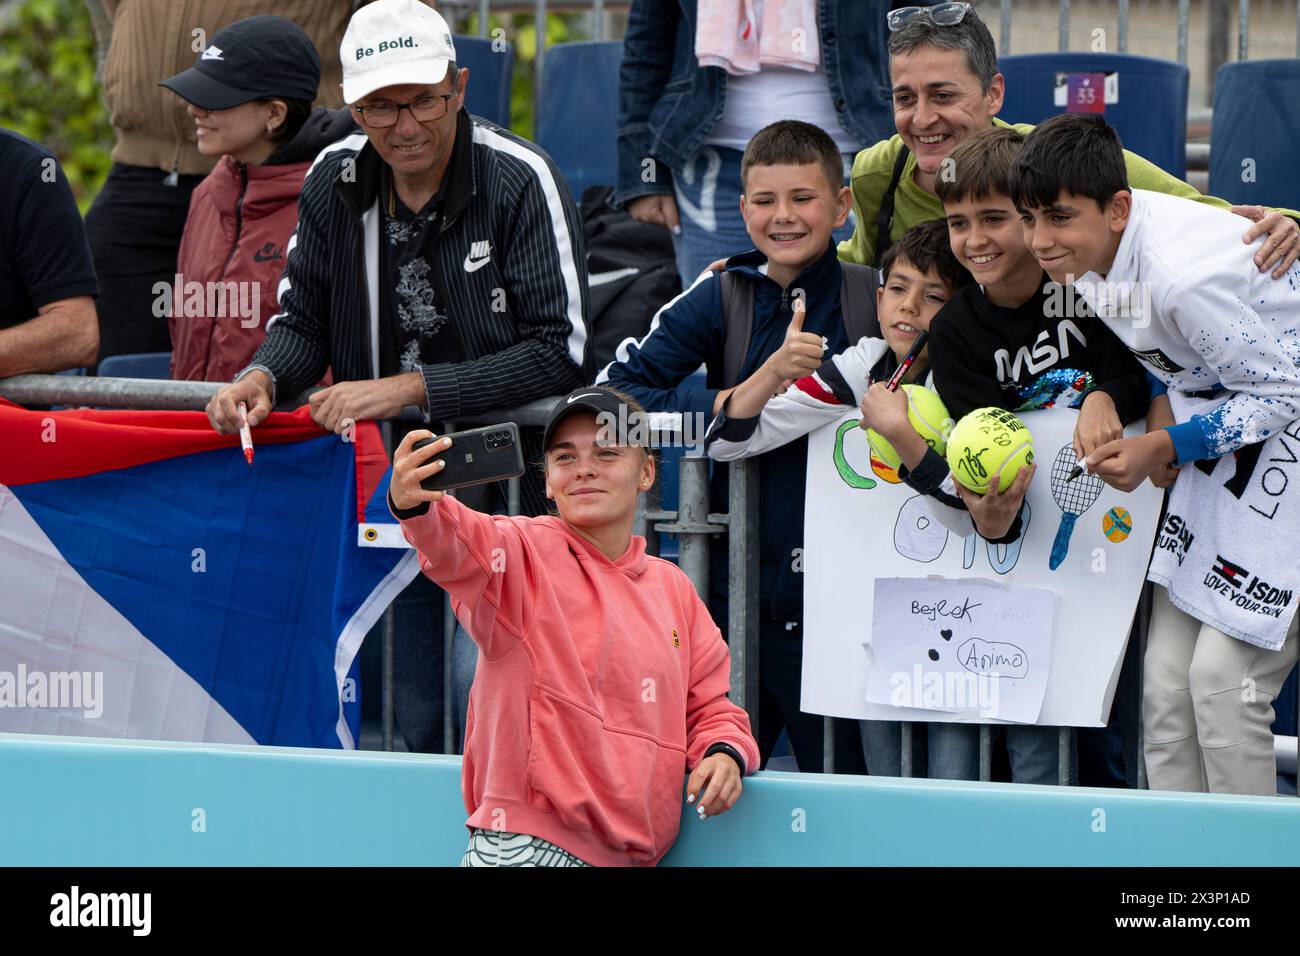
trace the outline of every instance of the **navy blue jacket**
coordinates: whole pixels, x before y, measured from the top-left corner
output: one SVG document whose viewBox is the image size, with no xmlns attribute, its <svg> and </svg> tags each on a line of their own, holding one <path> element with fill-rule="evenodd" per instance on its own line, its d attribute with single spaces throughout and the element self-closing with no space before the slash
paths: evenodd
<svg viewBox="0 0 1300 956">
<path fill-rule="evenodd" d="M 694 52 L 697 0 L 634 0 L 629 11 L 621 64 L 618 143 L 619 163 L 616 202 L 621 204 L 640 196 L 672 193 L 672 170 L 683 168 L 688 157 L 702 144 L 724 113 L 727 73 L 720 67 L 700 68 Z M 818 22 L 821 62 L 841 126 L 864 148 L 895 134 L 890 98 L 886 14 L 892 6 L 904 5 L 890 0 L 818 0 Z M 647 157 L 657 160 L 649 182 L 643 164 Z M 930 0 L 910 0 L 917 5 L 929 5 Z"/>
<path fill-rule="evenodd" d="M 658 312 L 647 335 L 638 342 L 629 338 L 617 349 L 616 360 L 600 372 L 597 379 L 633 396 L 651 412 L 693 413 L 698 416 L 690 427 L 702 443 L 717 392 L 729 384 L 722 381 L 726 325 L 718 277 L 708 272 Z M 794 570 L 803 539 L 806 437 L 757 457 L 760 469 L 760 614 L 786 621 L 801 620 L 803 576 Z M 755 282 L 754 318 L 748 351 L 739 376 L 743 382 L 782 344 L 790 322 L 792 301 L 788 291 L 758 271 L 766 260 L 756 249 L 729 259 L 725 269 Z M 833 242 L 818 261 L 801 272 L 788 287 L 805 292 L 805 331 L 825 336 L 831 356 L 848 347 L 840 310 L 841 269 Z M 710 590 L 714 599 L 726 594 L 726 545 L 722 540 L 712 551 Z M 711 510 L 727 511 L 727 469 L 714 467 L 711 482 Z M 677 387 L 703 364 L 706 368 L 706 387 Z M 716 617 L 720 606 L 716 599 L 710 603 Z"/>
</svg>

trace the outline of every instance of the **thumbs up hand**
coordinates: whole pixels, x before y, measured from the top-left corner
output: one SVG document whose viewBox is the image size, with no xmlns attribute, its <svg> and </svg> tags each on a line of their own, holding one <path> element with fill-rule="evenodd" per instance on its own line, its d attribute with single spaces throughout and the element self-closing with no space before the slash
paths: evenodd
<svg viewBox="0 0 1300 956">
<path fill-rule="evenodd" d="M 799 379 L 816 370 L 822 363 L 825 346 L 821 336 L 803 331 L 803 324 L 806 317 L 802 297 L 794 299 L 792 318 L 781 346 L 764 364 L 764 369 L 778 381 Z"/>
</svg>

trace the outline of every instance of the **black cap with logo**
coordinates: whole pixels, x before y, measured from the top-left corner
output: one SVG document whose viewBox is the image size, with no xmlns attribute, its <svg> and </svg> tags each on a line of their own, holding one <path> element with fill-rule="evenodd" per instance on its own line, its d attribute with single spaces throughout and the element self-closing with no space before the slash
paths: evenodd
<svg viewBox="0 0 1300 956">
<path fill-rule="evenodd" d="M 549 450 L 554 432 L 563 420 L 577 412 L 593 412 L 599 418 L 603 413 L 607 413 L 613 422 L 626 422 L 634 413 L 626 407 L 625 401 L 608 389 L 601 386 L 587 386 L 575 390 L 553 408 L 545 428 L 543 442 L 543 450 Z"/>
<path fill-rule="evenodd" d="M 291 20 L 277 16 L 255 16 L 238 21 L 215 33 L 193 67 L 160 83 L 202 110 L 224 110 L 256 100 L 271 98 L 314 101 L 320 81 L 321 66 L 319 56 L 309 36 Z"/>
</svg>

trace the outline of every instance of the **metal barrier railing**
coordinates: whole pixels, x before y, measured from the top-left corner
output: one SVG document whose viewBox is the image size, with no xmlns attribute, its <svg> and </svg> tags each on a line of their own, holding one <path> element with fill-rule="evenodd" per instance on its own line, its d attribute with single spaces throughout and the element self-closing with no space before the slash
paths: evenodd
<svg viewBox="0 0 1300 956">
<path fill-rule="evenodd" d="M 679 536 L 679 565 L 703 600 L 708 600 L 711 539 L 728 534 L 728 641 L 731 651 L 731 698 L 748 713 L 753 727 L 758 728 L 759 678 L 759 484 L 758 467 L 752 459 L 730 463 L 728 512 L 710 513 L 709 459 L 684 455 L 679 462 L 679 503 L 675 511 L 661 509 L 657 485 L 640 500 L 634 531 L 645 536 L 651 553 L 657 553 L 657 532 Z M 25 405 L 83 405 L 159 409 L 203 409 L 221 383 L 42 375 L 23 375 L 0 380 L 0 396 Z M 395 614 L 391 604 L 381 619 L 381 748 L 391 751 L 395 745 L 395 722 L 393 697 Z M 554 404 L 562 398 L 539 399 L 524 406 L 464 416 L 440 426 L 443 434 L 461 427 L 511 420 L 524 427 L 543 427 Z M 444 600 L 443 747 L 445 753 L 458 752 L 453 681 L 454 617 L 448 597 Z M 1068 783 L 1073 756 L 1073 733 L 1064 727 L 1060 735 L 1061 783 Z M 991 727 L 984 725 L 980 735 L 980 780 L 991 780 Z M 902 725 L 902 776 L 916 776 L 911 757 L 914 726 Z M 825 772 L 834 772 L 832 721 L 825 718 L 823 746 Z M 520 512 L 519 478 L 507 481 L 507 510 L 512 516 Z M 660 447 L 680 441 L 680 433 L 661 429 L 653 437 Z M 408 409 L 399 420 L 424 421 L 418 409 Z M 391 455 L 391 424 L 384 422 L 383 433 Z M 301 404 L 301 397 L 280 407 Z"/>
<path fill-rule="evenodd" d="M 685 455 L 679 462 L 679 507 L 674 511 L 661 509 L 657 483 L 640 499 L 634 531 L 647 539 L 647 551 L 658 554 L 658 532 L 680 536 L 680 565 L 704 601 L 709 598 L 709 542 L 721 534 L 728 534 L 728 640 L 731 652 L 731 698 L 748 713 L 753 727 L 758 728 L 759 676 L 759 475 L 753 459 L 729 463 L 728 512 L 710 513 L 709 460 Z M 202 410 L 221 383 L 46 375 L 22 375 L 0 380 L 0 396 L 23 405 L 84 405 L 146 409 Z M 394 749 L 393 673 L 394 613 L 390 605 L 381 621 L 381 725 L 383 750 Z M 542 427 L 559 396 L 517 407 L 470 415 L 442 426 L 443 433 L 459 427 L 511 420 L 525 427 Z M 444 608 L 444 753 L 456 752 L 451 669 L 454 620 L 448 599 Z M 1059 782 L 1069 784 L 1077 753 L 1072 729 L 1062 727 L 1059 738 Z M 981 725 L 979 740 L 979 780 L 992 779 L 992 726 Z M 1138 643 L 1140 664 L 1152 599 L 1149 584 L 1141 596 L 1132 639 Z M 902 724 L 901 769 L 904 777 L 918 775 L 912 760 L 915 725 Z M 1137 717 L 1137 786 L 1146 787 L 1140 712 Z M 824 752 L 826 772 L 835 772 L 831 720 L 825 719 Z M 507 482 L 507 510 L 512 515 L 520 512 L 519 479 Z M 660 447 L 681 441 L 678 433 L 660 429 L 653 438 Z M 406 410 L 399 420 L 423 421 L 423 415 L 415 408 Z M 384 422 L 385 439 L 391 452 L 391 426 Z M 1139 665 L 1137 699 L 1141 699 L 1141 669 Z M 280 407 L 301 404 L 299 399 Z"/>
<path fill-rule="evenodd" d="M 657 531 L 680 536 L 679 564 L 705 601 L 709 593 L 709 552 L 711 538 L 729 533 L 729 642 L 732 649 L 732 699 L 748 712 L 753 726 L 758 725 L 758 469 L 749 461 L 731 466 L 731 492 L 727 514 L 710 513 L 709 460 L 684 456 L 679 463 L 679 508 L 673 512 L 660 508 L 657 483 L 640 501 L 634 531 L 646 537 L 649 552 L 658 554 Z M 161 410 L 202 410 L 223 383 L 31 374 L 0 379 L 0 397 L 27 406 L 85 406 Z M 381 749 L 391 752 L 395 745 L 394 687 L 395 613 L 390 604 L 381 618 Z M 461 427 L 512 421 L 523 427 L 543 427 L 559 395 L 516 407 L 466 415 L 437 427 L 443 434 Z M 452 660 L 455 620 L 449 598 L 444 599 L 443 752 L 457 752 Z M 506 482 L 507 513 L 520 514 L 520 491 L 518 478 Z M 681 434 L 662 428 L 652 436 L 660 446 L 679 442 Z M 396 421 L 424 422 L 423 412 L 409 407 Z M 384 422 L 382 429 L 387 451 L 392 452 L 392 423 Z M 278 407 L 297 407 L 313 389 Z"/>
<path fill-rule="evenodd" d="M 654 531 L 676 534 L 681 540 L 679 563 L 702 597 L 708 599 L 710 538 L 728 533 L 729 642 L 732 650 L 732 697 L 747 710 L 755 727 L 758 721 L 758 470 L 749 461 L 730 464 L 728 513 L 709 513 L 708 461 L 685 456 L 680 460 L 679 507 L 675 512 L 662 510 L 656 496 L 642 498 L 636 531 L 656 543 Z M 0 380 L 0 395 L 26 405 L 89 405 L 151 409 L 202 409 L 220 385 L 213 383 L 26 375 Z M 440 7 L 458 28 L 470 12 L 478 13 L 478 34 L 488 36 L 490 12 L 533 11 L 538 46 L 536 74 L 540 81 L 546 45 L 548 0 L 441 0 Z M 384 615 L 381 628 L 382 739 L 385 750 L 394 748 L 393 683 L 393 613 L 391 607 Z M 495 411 L 442 424 L 443 432 L 462 426 L 512 420 L 524 426 L 543 424 L 555 399 L 542 399 L 519 408 Z M 448 600 L 444 610 L 444 750 L 456 750 L 451 650 L 455 624 Z M 563 8 L 579 7 L 591 11 L 593 39 L 605 37 L 608 11 L 625 10 L 629 4 L 587 0 L 557 4 Z M 1187 63 L 1191 0 L 1178 0 L 1176 57 L 1179 63 Z M 1062 727 L 1059 740 L 1060 782 L 1067 783 L 1075 759 L 1073 731 Z M 1012 0 L 999 0 L 999 50 L 1003 55 L 1012 52 Z M 1251 9 L 1248 0 L 1238 0 L 1238 59 L 1248 58 Z M 1127 53 L 1131 22 L 1129 0 L 1117 0 L 1118 52 Z M 980 726 L 980 780 L 991 779 L 991 726 Z M 1068 51 L 1071 16 L 1069 0 L 1058 0 L 1058 47 Z M 902 725 L 902 775 L 912 776 L 913 725 Z M 1144 646 L 1151 596 L 1144 590 L 1134 637 Z M 1189 168 L 1207 167 L 1209 146 L 1188 144 Z M 832 723 L 827 717 L 823 734 L 826 771 L 834 771 Z M 506 484 L 508 513 L 519 514 L 519 483 L 515 478 Z M 1296 1 L 1296 50 L 1300 55 L 1300 0 Z M 1139 736 L 1138 778 L 1141 786 L 1146 783 Z M 1222 12 L 1230 0 L 1206 0 L 1209 6 Z M 414 408 L 401 417 L 408 420 L 424 420 Z M 385 439 L 391 452 L 391 429 L 384 427 Z"/>
</svg>

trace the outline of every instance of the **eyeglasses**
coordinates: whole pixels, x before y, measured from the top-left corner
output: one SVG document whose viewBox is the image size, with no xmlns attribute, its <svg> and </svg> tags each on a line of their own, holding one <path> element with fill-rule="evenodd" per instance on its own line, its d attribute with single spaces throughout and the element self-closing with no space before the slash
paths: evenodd
<svg viewBox="0 0 1300 956">
<path fill-rule="evenodd" d="M 447 113 L 450 99 L 457 95 L 458 90 L 454 87 L 450 92 L 442 94 L 425 94 L 408 103 L 394 103 L 383 101 L 366 106 L 353 106 L 352 108 L 360 117 L 363 124 L 370 128 L 376 129 L 389 127 L 395 125 L 402 109 L 409 109 L 416 122 L 428 122 L 442 119 Z"/>
<path fill-rule="evenodd" d="M 973 7 L 967 2 L 945 2 L 930 6 L 909 6 L 890 11 L 887 16 L 887 24 L 889 32 L 895 32 L 916 16 L 924 16 L 937 26 L 949 26 L 958 24 Z"/>
</svg>

